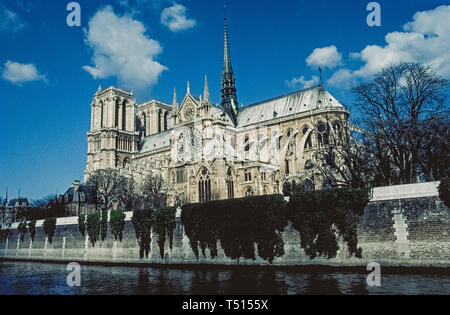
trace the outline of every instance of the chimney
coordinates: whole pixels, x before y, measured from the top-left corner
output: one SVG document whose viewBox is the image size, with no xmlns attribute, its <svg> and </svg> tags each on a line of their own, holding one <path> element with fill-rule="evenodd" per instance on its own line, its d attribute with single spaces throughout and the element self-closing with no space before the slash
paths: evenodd
<svg viewBox="0 0 450 315">
<path fill-rule="evenodd" d="M 77 192 L 80 185 L 80 181 L 79 180 L 75 180 L 72 185 L 73 190 L 74 188 L 74 193 Z"/>
</svg>

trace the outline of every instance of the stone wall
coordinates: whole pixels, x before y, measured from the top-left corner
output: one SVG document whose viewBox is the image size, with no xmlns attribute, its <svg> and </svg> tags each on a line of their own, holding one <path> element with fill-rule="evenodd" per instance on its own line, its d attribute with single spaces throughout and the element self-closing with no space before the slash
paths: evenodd
<svg viewBox="0 0 450 315">
<path fill-rule="evenodd" d="M 363 259 L 349 258 L 344 244 L 342 244 L 337 257 L 329 260 L 321 257 L 311 260 L 306 256 L 300 247 L 299 232 L 288 226 L 283 234 L 285 245 L 285 255 L 275 260 L 274 265 L 318 265 L 341 266 L 365 266 L 369 262 L 375 261 L 384 266 L 425 267 L 429 266 L 442 267 L 450 267 L 450 210 L 444 206 L 437 195 L 437 183 L 423 184 L 376 188 L 372 199 L 358 225 L 359 246 L 363 248 Z M 78 231 L 78 217 L 58 219 L 54 237 L 51 245 L 45 236 L 42 227 L 43 221 L 37 221 L 35 239 L 32 243 L 28 232 L 22 242 L 20 241 L 16 223 L 7 237 L 0 239 L 0 258 L 32 260 L 71 261 L 80 261 L 114 263 L 177 264 L 234 264 L 238 262 L 227 259 L 219 245 L 219 257 L 211 260 L 208 252 L 197 260 L 191 248 L 180 221 L 175 231 L 173 248 L 171 251 L 167 241 L 164 260 L 160 256 L 156 236 L 152 238 L 150 258 L 139 259 L 139 249 L 131 219 L 131 213 L 127 213 L 123 241 L 115 241 L 109 230 L 107 240 L 97 242 L 94 246 Z M 239 260 L 239 264 L 269 264 L 258 258 L 254 261 Z"/>
</svg>

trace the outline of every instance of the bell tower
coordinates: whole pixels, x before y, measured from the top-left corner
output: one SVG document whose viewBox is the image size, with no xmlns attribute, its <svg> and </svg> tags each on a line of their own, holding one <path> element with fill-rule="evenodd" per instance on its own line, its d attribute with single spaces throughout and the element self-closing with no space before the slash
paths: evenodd
<svg viewBox="0 0 450 315">
<path fill-rule="evenodd" d="M 85 174 L 85 182 L 90 173 L 98 169 L 113 168 L 119 169 L 126 168 L 130 164 L 132 156 L 138 150 L 139 138 L 139 134 L 136 130 L 136 102 L 132 93 L 118 88 L 112 87 L 102 90 L 100 86 L 91 104 L 91 125 L 88 134 L 88 152 L 86 169 Z"/>
</svg>

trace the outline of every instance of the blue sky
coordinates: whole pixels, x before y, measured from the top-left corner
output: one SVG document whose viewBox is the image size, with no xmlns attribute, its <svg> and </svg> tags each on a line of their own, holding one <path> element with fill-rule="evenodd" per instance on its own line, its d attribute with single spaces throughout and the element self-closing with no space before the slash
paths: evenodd
<svg viewBox="0 0 450 315">
<path fill-rule="evenodd" d="M 81 8 L 81 27 L 69 27 L 66 23 L 68 0 L 0 0 L 0 105 L 1 113 L 0 196 L 8 186 L 10 196 L 16 196 L 20 187 L 22 195 L 34 199 L 53 193 L 63 193 L 74 179 L 82 179 L 86 160 L 86 135 L 90 122 L 90 103 L 98 86 L 116 85 L 134 91 L 138 103 L 154 98 L 171 103 L 174 87 L 180 101 L 186 90 L 186 80 L 190 81 L 192 94 L 202 94 L 204 74 L 208 76 L 212 102 L 220 103 L 220 79 L 223 57 L 223 0 L 205 0 L 146 1 L 140 0 L 88 0 L 78 1 Z M 388 61 L 415 61 L 431 64 L 440 75 L 450 79 L 450 1 L 417 0 L 378 1 L 381 7 L 381 27 L 369 27 L 366 22 L 368 1 L 296 0 L 227 0 L 232 63 L 237 79 L 239 103 L 249 104 L 318 83 L 318 67 L 322 67 L 326 88 L 337 98 L 351 108 L 352 98 L 349 88 L 352 84 L 368 79 Z"/>
</svg>

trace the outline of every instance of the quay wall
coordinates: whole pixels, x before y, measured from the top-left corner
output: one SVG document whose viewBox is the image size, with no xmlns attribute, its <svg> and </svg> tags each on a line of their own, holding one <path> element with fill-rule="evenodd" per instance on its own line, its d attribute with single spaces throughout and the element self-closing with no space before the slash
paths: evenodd
<svg viewBox="0 0 450 315">
<path fill-rule="evenodd" d="M 345 266 L 365 266 L 370 262 L 376 262 L 383 266 L 398 267 L 450 267 L 450 211 L 439 198 L 437 190 L 438 182 L 375 188 L 372 199 L 358 225 L 358 239 L 363 255 L 362 259 L 349 257 L 345 245 L 341 243 L 337 257 L 333 259 L 317 258 L 312 260 L 301 250 L 299 232 L 288 226 L 283 233 L 285 256 L 275 259 L 273 265 L 293 266 L 323 265 L 336 267 Z M 269 265 L 266 261 L 258 258 L 254 261 L 241 259 L 239 262 L 226 258 L 219 244 L 219 256 L 212 260 L 208 252 L 204 258 L 200 252 L 199 260 L 195 256 L 179 219 L 175 230 L 172 251 L 166 241 L 165 257 L 161 259 L 156 235 L 152 235 L 151 250 L 149 258 L 139 259 L 139 247 L 131 220 L 132 213 L 126 213 L 126 221 L 122 241 L 115 241 L 109 230 L 106 240 L 97 242 L 93 247 L 87 236 L 83 236 L 78 230 L 78 217 L 62 218 L 58 219 L 54 236 L 51 245 L 42 228 L 43 221 L 37 221 L 35 239 L 31 242 L 29 231 L 22 242 L 19 238 L 17 223 L 12 226 L 7 237 L 0 239 L 0 259 L 43 261 L 79 262 L 123 264 L 160 264 L 189 265 L 193 264 L 244 265 Z"/>
</svg>

